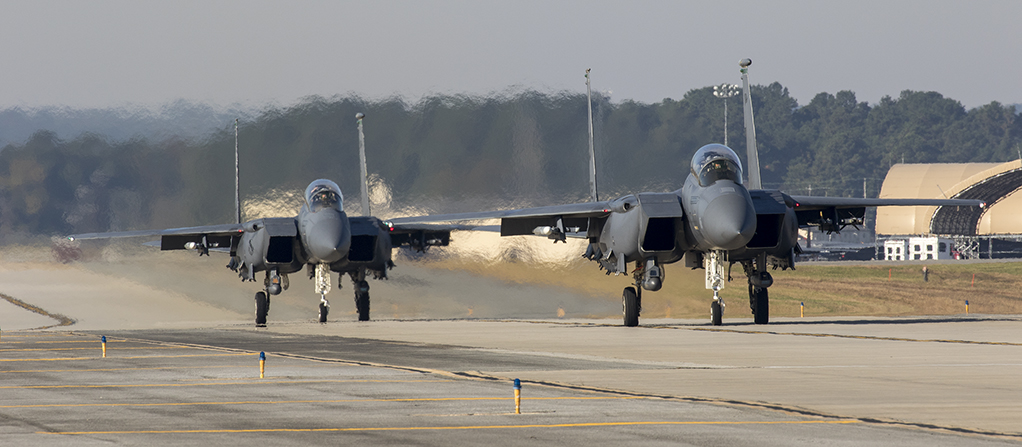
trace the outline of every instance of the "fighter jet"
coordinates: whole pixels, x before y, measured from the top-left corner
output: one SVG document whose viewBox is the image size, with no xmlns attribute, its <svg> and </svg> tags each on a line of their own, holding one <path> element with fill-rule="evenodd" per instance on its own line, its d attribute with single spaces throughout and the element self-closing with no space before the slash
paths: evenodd
<svg viewBox="0 0 1022 447">
<path fill-rule="evenodd" d="M 226 267 L 238 273 L 243 281 L 256 281 L 258 272 L 264 272 L 262 288 L 255 296 L 255 324 L 265 327 L 270 306 L 270 298 L 289 288 L 289 275 L 305 269 L 309 279 L 315 279 L 315 291 L 320 295 L 318 322 L 327 322 L 330 305 L 326 297 L 331 288 L 330 273 L 338 273 L 341 281 L 346 273 L 354 284 L 356 308 L 360 322 L 370 319 L 370 302 L 368 278 L 386 279 L 388 270 L 394 267 L 392 256 L 393 248 L 405 246 L 418 251 L 425 251 L 428 247 L 449 245 L 451 230 L 472 228 L 464 225 L 393 224 L 368 215 L 369 207 L 365 170 L 364 144 L 361 135 L 361 122 L 364 115 L 360 113 L 356 117 L 359 123 L 362 175 L 363 216 L 348 216 L 344 210 L 343 196 L 339 187 L 329 179 L 318 179 L 310 183 L 304 192 L 304 201 L 296 217 L 263 218 L 240 223 L 240 200 L 238 204 L 238 223 L 170 229 L 78 234 L 66 237 L 72 241 L 80 240 L 151 236 L 159 236 L 161 250 L 196 250 L 200 256 L 209 254 L 209 249 L 229 251 L 230 259 Z"/>
<path fill-rule="evenodd" d="M 788 195 L 780 191 L 761 189 L 747 71 L 751 59 L 740 61 L 744 89 L 745 117 L 750 161 L 749 184 L 743 184 L 743 165 L 735 152 L 723 144 L 708 144 L 697 150 L 692 159 L 683 186 L 673 192 L 645 192 L 600 202 L 595 191 L 595 170 L 592 176 L 593 198 L 591 202 L 522 209 L 392 219 L 393 224 L 500 219 L 501 236 L 538 235 L 560 242 L 569 237 L 587 238 L 589 243 L 582 256 L 596 263 L 608 273 L 632 275 L 633 285 L 623 289 L 622 300 L 624 326 L 638 326 L 642 292 L 660 290 L 665 279 L 663 265 L 684 260 L 686 267 L 705 269 L 706 288 L 714 291 L 710 311 L 712 325 L 721 325 L 725 306 L 719 292 L 730 278 L 731 266 L 740 263 L 747 279 L 750 306 L 756 324 L 767 324 L 769 320 L 768 288 L 774 283 L 769 269 L 793 269 L 800 249 L 797 240 L 797 228 L 815 226 L 826 232 L 837 232 L 849 225 L 862 225 L 866 207 L 885 206 L 984 206 L 982 201 L 923 199 L 864 199 Z"/>
</svg>

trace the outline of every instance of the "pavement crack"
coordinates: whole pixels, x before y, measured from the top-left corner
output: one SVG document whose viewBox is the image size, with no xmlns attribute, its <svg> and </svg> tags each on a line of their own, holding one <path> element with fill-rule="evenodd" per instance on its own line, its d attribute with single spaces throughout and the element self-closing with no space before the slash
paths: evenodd
<svg viewBox="0 0 1022 447">
<path fill-rule="evenodd" d="M 57 324 L 30 329 L 33 330 L 42 330 L 57 327 L 69 326 L 75 324 L 76 320 L 60 314 L 51 313 L 37 306 L 30 304 L 6 294 L 0 293 L 0 297 L 14 305 L 22 308 L 34 313 L 56 320 Z"/>
</svg>

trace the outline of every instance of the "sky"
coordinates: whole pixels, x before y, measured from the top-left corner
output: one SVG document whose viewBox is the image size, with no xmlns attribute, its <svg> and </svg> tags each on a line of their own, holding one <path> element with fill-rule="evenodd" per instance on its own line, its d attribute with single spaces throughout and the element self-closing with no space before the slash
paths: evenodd
<svg viewBox="0 0 1022 447">
<path fill-rule="evenodd" d="M 727 82 L 740 83 L 738 60 L 751 57 L 750 79 L 753 84 L 781 83 L 802 106 L 820 92 L 854 91 L 858 100 L 876 104 L 884 96 L 897 97 L 902 90 L 936 91 L 971 108 L 998 101 L 1004 104 L 1022 104 L 1022 31 L 1017 21 L 1022 15 L 1022 0 L 840 1 L 582 1 L 480 0 L 458 1 L 229 1 L 3 0 L 0 9 L 0 108 L 62 106 L 75 108 L 156 107 L 182 99 L 221 107 L 278 105 L 288 106 L 307 96 L 358 95 L 371 100 L 399 96 L 412 103 L 430 94 L 492 95 L 523 90 L 585 92 L 584 69 L 592 68 L 592 88 L 610 95 L 612 101 L 658 102 L 665 98 L 680 98 L 690 90 Z"/>
</svg>

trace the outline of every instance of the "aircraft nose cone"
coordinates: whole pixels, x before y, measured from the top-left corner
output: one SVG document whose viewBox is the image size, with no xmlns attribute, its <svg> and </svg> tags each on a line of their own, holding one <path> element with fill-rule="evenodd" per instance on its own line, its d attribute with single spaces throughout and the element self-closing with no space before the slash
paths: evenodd
<svg viewBox="0 0 1022 447">
<path fill-rule="evenodd" d="M 321 212 L 313 214 L 307 233 L 306 244 L 310 254 L 320 262 L 332 263 L 340 260 L 347 256 L 350 246 L 350 233 L 347 223 L 347 219 L 339 213 Z"/>
<path fill-rule="evenodd" d="M 703 233 L 714 249 L 732 250 L 741 248 L 747 245 L 755 233 L 756 229 L 755 211 L 750 202 L 743 194 L 725 194 L 712 199 L 702 217 Z"/>
</svg>

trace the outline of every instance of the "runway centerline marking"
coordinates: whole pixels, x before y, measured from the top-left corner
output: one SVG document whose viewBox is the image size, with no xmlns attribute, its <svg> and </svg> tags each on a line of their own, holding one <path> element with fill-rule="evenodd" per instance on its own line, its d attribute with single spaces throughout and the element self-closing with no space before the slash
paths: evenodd
<svg viewBox="0 0 1022 447">
<path fill-rule="evenodd" d="M 743 334 L 766 335 L 800 336 L 826 338 L 840 338 L 866 340 L 891 341 L 913 342 L 920 343 L 940 343 L 963 344 L 989 345 L 1000 346 L 1022 346 L 1022 343 L 1008 342 L 997 342 L 966 340 L 944 339 L 918 339 L 898 337 L 890 337 L 859 335 L 816 333 L 785 332 L 769 331 L 761 331 L 730 329 L 704 328 L 676 328 L 660 326 L 648 326 L 652 328 L 663 329 L 685 329 L 695 331 L 729 333 Z"/>
<path fill-rule="evenodd" d="M 61 372 L 99 372 L 122 371 L 162 370 L 189 369 L 215 369 L 219 368 L 228 369 L 251 369 L 255 367 L 250 364 L 245 365 L 222 365 L 200 366 L 170 366 L 158 367 L 136 368 L 107 368 L 85 369 L 50 369 L 28 370 L 22 370 L 0 371 L 0 374 L 27 373 L 37 373 L 48 372 L 52 373 Z M 331 365 L 278 365 L 277 368 L 300 369 L 325 368 L 331 368 Z"/>
<path fill-rule="evenodd" d="M 114 388 L 177 387 L 202 386 L 237 385 L 282 384 L 334 383 L 433 383 L 450 382 L 454 380 L 402 380 L 364 379 L 332 380 L 304 380 L 282 381 L 268 381 L 264 379 L 253 378 L 245 381 L 227 382 L 152 384 L 109 384 L 87 385 L 28 385 L 0 386 L 0 389 L 59 389 L 82 388 Z"/>
<path fill-rule="evenodd" d="M 514 398 L 503 396 L 501 397 L 461 397 L 439 398 L 394 398 L 372 399 L 345 399 L 323 400 L 283 400 L 249 401 L 199 402 L 133 403 L 100 403 L 78 404 L 39 404 L 17 405 L 4 405 L 0 408 L 55 408 L 78 407 L 146 407 L 179 406 L 226 405 L 255 405 L 278 404 L 313 404 L 336 403 L 371 402 L 442 402 L 449 401 L 453 402 L 464 401 L 508 401 Z M 628 396 L 579 396 L 577 397 L 530 397 L 525 400 L 532 401 L 571 400 L 618 400 L 657 399 L 650 397 Z"/>
<path fill-rule="evenodd" d="M 0 352 L 19 352 L 42 351 L 62 351 L 85 350 L 95 350 L 99 348 L 87 347 L 75 347 L 73 348 L 22 348 L 0 349 Z M 164 346 L 162 347 L 120 347 L 114 348 L 119 351 L 128 350 L 141 350 L 145 349 L 147 350 L 170 349 L 195 349 L 197 348 L 183 347 L 168 347 Z M 100 342 L 94 342 L 98 344 Z"/>
<path fill-rule="evenodd" d="M 545 424 L 499 425 L 421 427 L 362 427 L 340 428 L 274 429 L 221 429 L 199 430 L 150 430 L 128 431 L 93 431 L 71 432 L 35 432 L 39 434 L 74 435 L 127 434 L 187 434 L 250 433 L 312 432 L 394 431 L 468 430 L 501 429 L 544 428 L 572 428 L 626 426 L 681 425 L 780 425 L 785 424 L 798 425 L 821 424 L 850 424 L 861 423 L 856 420 L 837 420 L 833 421 L 633 421 Z"/>
<path fill-rule="evenodd" d="M 0 362 L 15 362 L 38 361 L 55 361 L 78 360 L 95 360 L 108 361 L 111 359 L 139 359 L 162 358 L 206 357 L 219 356 L 252 356 L 252 353 L 225 353 L 223 354 L 199 354 L 177 355 L 151 356 L 111 356 L 105 359 L 100 357 L 71 357 L 55 358 L 33 359 L 0 359 Z"/>
</svg>

